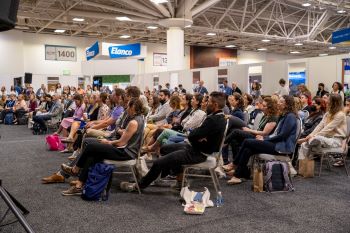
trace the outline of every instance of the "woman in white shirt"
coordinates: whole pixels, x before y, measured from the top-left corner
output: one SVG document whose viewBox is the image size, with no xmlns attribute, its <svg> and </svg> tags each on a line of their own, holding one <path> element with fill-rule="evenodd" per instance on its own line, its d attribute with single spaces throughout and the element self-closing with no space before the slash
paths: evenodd
<svg viewBox="0 0 350 233">
<path fill-rule="evenodd" d="M 341 96 L 343 103 L 344 101 L 344 97 L 343 86 L 342 84 L 338 82 L 334 82 L 332 86 L 332 89 L 331 94 L 338 94 Z"/>
<path fill-rule="evenodd" d="M 56 88 L 56 93 L 60 95 L 62 94 L 62 88 L 60 83 L 57 83 Z"/>
</svg>

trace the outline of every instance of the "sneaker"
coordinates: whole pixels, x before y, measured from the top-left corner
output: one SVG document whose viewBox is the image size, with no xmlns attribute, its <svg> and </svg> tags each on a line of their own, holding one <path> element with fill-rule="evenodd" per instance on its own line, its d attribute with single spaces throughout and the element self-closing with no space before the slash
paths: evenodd
<svg viewBox="0 0 350 233">
<path fill-rule="evenodd" d="M 63 183 L 65 182 L 65 178 L 61 175 L 56 173 L 48 177 L 42 178 L 42 183 L 45 184 L 59 183 Z"/>
<path fill-rule="evenodd" d="M 136 183 L 125 182 L 121 182 L 120 185 L 121 190 L 126 192 L 130 192 L 137 191 Z"/>
<path fill-rule="evenodd" d="M 80 188 L 78 188 L 74 186 L 71 187 L 67 190 L 66 191 L 62 191 L 61 194 L 64 196 L 80 196 L 82 193 L 82 189 Z"/>
</svg>

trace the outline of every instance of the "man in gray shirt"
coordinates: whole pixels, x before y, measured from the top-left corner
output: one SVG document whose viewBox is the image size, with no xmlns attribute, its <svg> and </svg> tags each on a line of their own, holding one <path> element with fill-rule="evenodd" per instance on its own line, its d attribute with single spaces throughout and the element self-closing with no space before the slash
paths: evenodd
<svg viewBox="0 0 350 233">
<path fill-rule="evenodd" d="M 52 117 L 56 117 L 60 114 L 62 114 L 63 107 L 62 106 L 59 94 L 54 94 L 53 97 L 53 102 L 54 102 L 52 106 L 48 112 L 43 114 L 39 115 L 33 117 L 33 121 L 38 123 L 43 131 L 46 131 L 47 129 L 45 122 L 52 119 Z"/>
<path fill-rule="evenodd" d="M 161 124 L 166 123 L 166 116 L 171 113 L 172 109 L 169 104 L 170 97 L 170 93 L 168 89 L 162 89 L 159 94 L 159 97 L 161 105 L 159 108 L 159 110 L 154 114 L 149 116 L 148 119 L 148 120 L 153 122 L 155 124 Z"/>
</svg>

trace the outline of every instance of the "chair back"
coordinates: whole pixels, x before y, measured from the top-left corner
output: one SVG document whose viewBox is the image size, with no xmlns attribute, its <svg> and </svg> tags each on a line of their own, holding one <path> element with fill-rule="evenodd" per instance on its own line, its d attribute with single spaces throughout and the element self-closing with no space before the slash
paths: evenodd
<svg viewBox="0 0 350 233">
<path fill-rule="evenodd" d="M 249 115 L 247 111 L 245 111 L 243 112 L 244 116 L 244 121 L 247 125 L 249 121 Z"/>
<path fill-rule="evenodd" d="M 222 140 L 220 146 L 219 151 L 214 153 L 214 157 L 216 157 L 217 166 L 216 164 L 217 167 L 220 161 L 220 157 L 222 152 L 222 147 L 223 149 L 224 142 L 226 138 L 227 133 L 229 125 L 229 119 L 226 119 L 226 124 L 225 129 Z"/>
<path fill-rule="evenodd" d="M 252 128 L 253 130 L 257 130 L 259 126 L 261 120 L 264 115 L 264 114 L 265 113 L 261 112 L 257 114 L 254 120 L 254 123 Z"/>
<path fill-rule="evenodd" d="M 146 118 L 147 117 L 143 116 L 143 122 L 144 126 L 143 124 L 143 129 L 141 133 L 142 135 L 141 134 L 141 139 L 140 146 L 138 150 L 137 159 L 139 159 L 141 155 L 141 151 L 144 141 L 144 133 L 147 126 Z"/>
<path fill-rule="evenodd" d="M 292 159 L 292 160 L 294 159 L 295 151 L 295 150 L 297 146 L 297 142 L 301 135 L 302 131 L 302 122 L 301 118 L 297 117 L 297 125 L 296 134 L 296 138 L 293 150 Z"/>
<path fill-rule="evenodd" d="M 309 117 L 310 113 L 308 111 L 304 110 L 302 111 L 304 115 L 304 118 L 303 119 L 305 120 Z"/>
<path fill-rule="evenodd" d="M 349 139 L 350 135 L 350 116 L 346 116 L 347 128 L 347 136 Z"/>
</svg>

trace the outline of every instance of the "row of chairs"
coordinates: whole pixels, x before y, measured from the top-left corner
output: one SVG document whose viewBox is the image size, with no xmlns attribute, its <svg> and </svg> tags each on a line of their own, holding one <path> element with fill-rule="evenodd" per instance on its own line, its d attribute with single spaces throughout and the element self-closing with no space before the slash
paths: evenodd
<svg viewBox="0 0 350 233">
<path fill-rule="evenodd" d="M 215 171 L 220 165 L 221 153 L 225 138 L 228 130 L 229 120 L 227 120 L 223 139 L 222 140 L 219 153 L 218 151 L 208 157 L 206 161 L 202 163 L 184 166 L 182 188 L 185 186 L 186 179 L 189 177 L 198 177 L 211 178 L 217 195 L 221 190 L 219 179 Z M 323 161 L 327 159 L 330 168 L 330 160 L 332 156 L 336 154 L 341 156 L 341 160 L 343 161 L 346 173 L 349 177 L 347 165 L 346 164 L 346 159 L 348 148 L 348 144 L 350 136 L 350 117 L 347 117 L 347 123 L 348 133 L 347 137 L 343 142 L 343 146 L 340 148 L 326 148 L 319 154 L 321 163 L 320 165 L 319 176 L 321 175 Z M 133 160 L 125 161 L 119 161 L 105 160 L 105 163 L 113 164 L 119 168 L 125 167 L 129 168 L 130 172 L 123 172 L 117 171 L 113 173 L 117 174 L 123 174 L 127 173 L 132 175 L 137 187 L 139 194 L 141 194 L 141 190 L 138 183 L 136 166 L 139 161 L 141 154 L 141 147 L 140 147 L 137 159 Z M 292 154 L 277 155 L 267 154 L 258 154 L 253 156 L 253 160 L 252 167 L 253 169 L 254 164 L 258 164 L 262 166 L 269 161 L 279 161 L 288 163 L 293 160 L 294 153 Z M 302 122 L 298 117 L 297 124 L 297 138 L 299 138 L 301 134 L 302 130 Z M 256 129 L 261 118 L 264 115 L 260 112 L 255 120 L 253 128 Z M 198 170 L 203 171 L 209 171 L 209 175 L 204 175 L 197 172 Z M 143 134 L 142 139 L 141 146 L 143 143 Z M 297 145 L 295 143 L 295 148 Z"/>
</svg>

